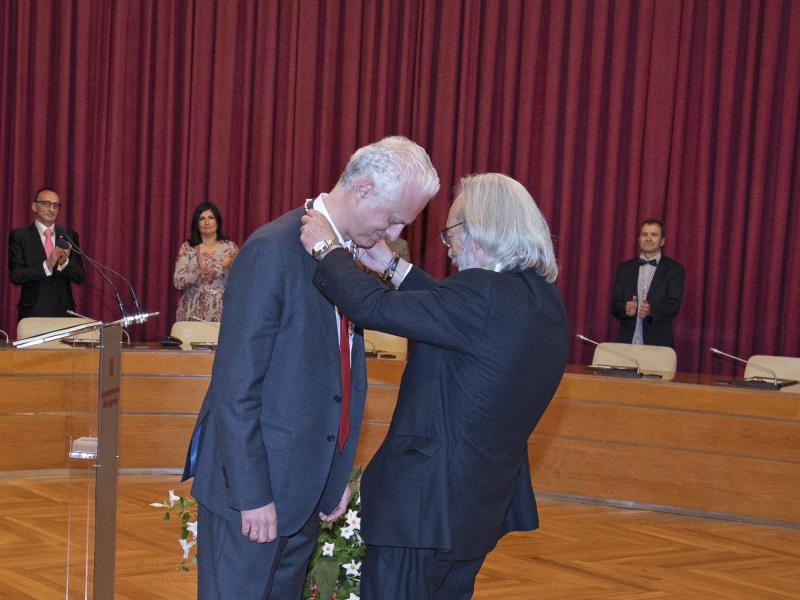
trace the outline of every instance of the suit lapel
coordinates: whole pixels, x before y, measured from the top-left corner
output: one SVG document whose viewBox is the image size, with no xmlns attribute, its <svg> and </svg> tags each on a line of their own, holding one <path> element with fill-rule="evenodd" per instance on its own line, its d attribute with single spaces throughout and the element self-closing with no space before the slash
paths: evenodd
<svg viewBox="0 0 800 600">
<path fill-rule="evenodd" d="M 33 259 L 37 259 L 37 262 L 42 262 L 46 260 L 46 256 L 43 244 L 38 230 L 35 224 L 31 224 L 28 229 L 29 233 L 29 240 L 32 250 L 35 254 Z"/>
</svg>

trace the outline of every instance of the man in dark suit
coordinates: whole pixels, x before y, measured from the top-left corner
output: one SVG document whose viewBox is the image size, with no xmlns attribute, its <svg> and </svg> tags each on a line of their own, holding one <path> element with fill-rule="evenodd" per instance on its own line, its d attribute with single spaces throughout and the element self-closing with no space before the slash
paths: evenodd
<svg viewBox="0 0 800 600">
<path fill-rule="evenodd" d="M 35 216 L 35 222 L 28 226 L 12 230 L 9 237 L 9 267 L 11 283 L 22 287 L 18 308 L 18 320 L 28 317 L 59 317 L 68 316 L 66 311 L 75 309 L 70 283 L 80 284 L 85 279 L 81 257 L 70 252 L 66 240 L 62 241 L 64 235 L 78 243 L 77 233 L 55 224 L 62 204 L 57 193 L 50 188 L 43 188 L 36 193 L 31 208 Z"/>
<path fill-rule="evenodd" d="M 362 477 L 362 535 L 368 546 L 362 570 L 361 597 L 365 600 L 455 600 L 471 598 L 476 574 L 486 555 L 507 531 L 537 529 L 538 520 L 527 454 L 527 440 L 555 392 L 564 370 L 568 344 L 566 314 L 555 282 L 557 268 L 548 226 L 529 193 L 517 181 L 500 174 L 484 174 L 463 179 L 441 235 L 459 272 L 440 282 L 404 261 L 397 261 L 383 244 L 366 251 L 361 259 L 373 270 L 384 271 L 398 290 L 386 289 L 353 266 L 346 253 L 337 248 L 322 256 L 314 280 L 319 289 L 358 325 L 413 339 L 389 432 Z M 304 217 L 302 239 L 306 250 L 329 234 L 324 221 L 312 213 Z"/>
<path fill-rule="evenodd" d="M 411 223 L 439 188 L 438 176 L 424 150 L 406 138 L 390 137 L 356 151 L 333 190 L 257 229 L 243 246 L 230 272 L 211 382 L 192 438 L 184 478 L 194 475 L 193 494 L 199 504 L 199 598 L 204 599 L 300 599 L 308 560 L 315 544 L 319 518 L 332 521 L 343 513 L 351 496 L 347 485 L 356 449 L 366 387 L 362 331 L 353 329 L 311 282 L 315 263 L 299 243 L 300 218 L 308 208 L 321 212 L 334 233 L 317 250 L 335 245 L 370 247 L 383 238 L 396 239 L 406 224 Z"/>
<path fill-rule="evenodd" d="M 640 250 L 640 257 L 625 262 L 620 265 L 615 276 L 612 301 L 612 313 L 620 322 L 618 342 L 674 347 L 672 321 L 679 311 L 683 295 L 684 279 L 684 269 L 681 264 L 663 255 L 661 250 L 665 242 L 663 222 L 651 218 L 646 220 L 640 225 L 638 239 Z"/>
</svg>

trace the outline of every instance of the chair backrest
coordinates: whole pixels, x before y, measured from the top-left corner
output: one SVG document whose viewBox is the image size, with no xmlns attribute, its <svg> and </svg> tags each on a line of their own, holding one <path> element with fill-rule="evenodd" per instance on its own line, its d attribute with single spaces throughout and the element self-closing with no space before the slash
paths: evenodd
<svg viewBox="0 0 800 600">
<path fill-rule="evenodd" d="M 56 330 L 69 327 L 83 323 L 90 322 L 92 320 L 76 317 L 28 317 L 19 321 L 17 327 L 17 339 L 21 339 Z M 59 341 L 53 341 L 33 346 L 34 349 L 40 348 L 57 349 L 68 349 L 70 346 Z M 96 330 L 77 335 L 79 339 L 96 340 L 99 334 Z"/>
<path fill-rule="evenodd" d="M 363 330 L 366 351 L 375 350 L 382 353 L 396 354 L 398 359 L 406 359 L 408 342 L 406 338 L 372 330 Z"/>
<path fill-rule="evenodd" d="M 757 365 L 775 372 L 776 376 L 781 379 L 788 379 L 800 381 L 800 357 L 775 356 L 767 355 L 753 355 L 748 359 L 744 374 L 744 378 L 757 377 L 769 377 L 768 373 L 752 365 Z M 796 393 L 800 393 L 800 383 L 781 388 L 781 391 Z"/>
<path fill-rule="evenodd" d="M 172 326 L 170 335 L 179 339 L 183 342 L 181 346 L 184 350 L 191 350 L 191 342 L 209 343 L 216 343 L 218 340 L 220 324 L 218 322 L 198 321 L 176 321 Z"/>
<path fill-rule="evenodd" d="M 597 365 L 623 366 L 627 367 L 636 366 L 632 361 L 613 353 L 612 351 L 635 358 L 638 362 L 640 370 L 646 372 L 656 372 L 663 375 L 674 375 L 677 365 L 677 355 L 671 347 L 607 342 L 598 345 L 595 349 L 592 364 Z"/>
</svg>

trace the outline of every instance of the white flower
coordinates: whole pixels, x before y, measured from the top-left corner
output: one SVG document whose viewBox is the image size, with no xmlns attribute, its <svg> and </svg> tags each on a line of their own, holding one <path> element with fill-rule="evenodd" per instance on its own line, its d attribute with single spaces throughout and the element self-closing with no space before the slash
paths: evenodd
<svg viewBox="0 0 800 600">
<path fill-rule="evenodd" d="M 188 559 L 189 555 L 190 548 L 194 545 L 194 542 L 190 542 L 184 539 L 179 539 L 179 542 L 183 550 L 183 558 L 184 560 Z"/>
<path fill-rule="evenodd" d="M 355 529 L 360 530 L 360 524 L 361 520 L 357 512 L 351 509 L 347 513 L 345 518 L 347 525 Z"/>
<path fill-rule="evenodd" d="M 169 505 L 172 506 L 178 501 L 180 497 L 175 494 L 173 489 L 169 489 Z"/>
<path fill-rule="evenodd" d="M 343 567 L 346 571 L 347 576 L 359 576 L 360 572 L 361 562 L 350 562 L 342 565 L 342 569 Z"/>
<path fill-rule="evenodd" d="M 328 556 L 333 557 L 334 553 L 334 543 L 330 542 L 327 542 L 323 544 L 322 552 L 322 556 Z"/>
<path fill-rule="evenodd" d="M 360 600 L 359 596 L 351 592 L 349 597 L 345 600 Z"/>
<path fill-rule="evenodd" d="M 197 537 L 197 521 L 191 521 L 193 522 L 188 522 L 186 525 L 187 530 L 191 533 L 194 539 L 198 538 Z"/>
<path fill-rule="evenodd" d="M 340 534 L 344 539 L 348 539 L 349 540 L 354 534 L 354 529 L 352 526 L 348 525 L 341 528 L 340 529 Z"/>
</svg>

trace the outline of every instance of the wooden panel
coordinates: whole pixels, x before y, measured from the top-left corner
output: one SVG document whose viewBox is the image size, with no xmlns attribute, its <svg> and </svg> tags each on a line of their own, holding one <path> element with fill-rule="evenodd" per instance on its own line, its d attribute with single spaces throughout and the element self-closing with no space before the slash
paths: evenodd
<svg viewBox="0 0 800 600">
<path fill-rule="evenodd" d="M 188 444 L 196 419 L 194 415 L 179 416 L 175 415 L 167 417 L 160 415 L 130 415 L 122 414 L 120 420 L 120 468 L 183 468 Z"/>
<path fill-rule="evenodd" d="M 534 435 L 529 445 L 534 483 L 536 490 L 554 493 L 664 505 L 714 512 L 800 523 L 800 470 L 796 463 L 748 458 L 730 455 L 702 453 L 677 449 L 631 445 Z"/>
<path fill-rule="evenodd" d="M 388 424 L 371 422 L 363 422 L 359 437 L 359 441 L 356 453 L 355 464 L 360 465 L 362 468 L 366 466 L 384 439 L 388 430 Z"/>
<path fill-rule="evenodd" d="M 64 416 L 56 415 L 0 415 L 0 471 L 10 471 L 64 468 L 67 462 L 66 420 Z"/>
<path fill-rule="evenodd" d="M 210 377 L 146 377 L 124 376 L 121 381 L 121 391 L 120 404 L 122 412 L 155 412 L 167 414 L 198 413 L 209 385 Z"/>
<path fill-rule="evenodd" d="M 143 374 L 154 375 L 210 375 L 213 362 L 214 353 L 206 351 L 152 350 L 148 351 L 127 351 L 122 353 L 122 372 L 126 375 L 139 375 Z"/>
<path fill-rule="evenodd" d="M 395 407 L 399 386 L 393 385 L 373 384 L 368 387 L 363 419 L 365 421 L 379 421 L 387 423 L 391 420 Z"/>
<path fill-rule="evenodd" d="M 751 457 L 800 462 L 800 421 L 758 418 L 733 414 L 712 413 L 695 410 L 664 409 L 651 406 L 621 405 L 602 402 L 580 401 L 559 398 L 553 401 L 536 430 L 537 434 L 606 442 L 679 449 L 706 453 L 722 453 L 745 457 Z"/>
<path fill-rule="evenodd" d="M 761 417 L 791 419 L 800 419 L 800 395 L 775 393 L 771 391 L 709 384 L 691 384 L 680 381 L 639 380 L 566 373 L 556 393 L 556 398 L 568 398 L 576 400 L 589 400 L 667 408 L 676 408 L 698 410 L 723 414 L 737 414 Z M 704 377 L 700 380 L 711 383 L 715 378 Z"/>
</svg>

